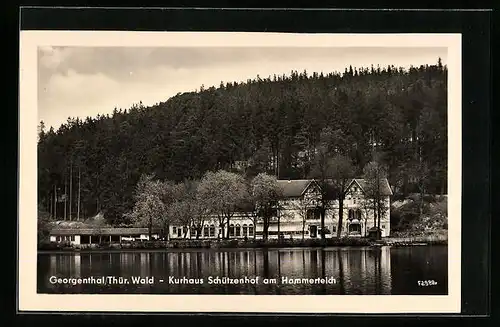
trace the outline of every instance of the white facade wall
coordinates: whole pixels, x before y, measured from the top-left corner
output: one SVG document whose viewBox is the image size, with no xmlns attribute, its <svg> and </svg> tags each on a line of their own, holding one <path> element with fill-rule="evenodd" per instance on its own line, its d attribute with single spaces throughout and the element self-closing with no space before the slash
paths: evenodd
<svg viewBox="0 0 500 327">
<path fill-rule="evenodd" d="M 68 242 L 73 245 L 77 245 L 80 244 L 80 235 L 50 235 L 49 240 L 51 242 L 58 242 L 56 243 Z"/>
</svg>

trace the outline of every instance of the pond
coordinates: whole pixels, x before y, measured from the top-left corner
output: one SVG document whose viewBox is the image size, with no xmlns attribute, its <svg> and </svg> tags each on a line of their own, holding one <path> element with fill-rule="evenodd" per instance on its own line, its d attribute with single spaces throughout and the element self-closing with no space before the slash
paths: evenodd
<svg viewBox="0 0 500 327">
<path fill-rule="evenodd" d="M 448 246 L 380 247 L 285 248 L 279 249 L 209 249 L 130 251 L 87 252 L 73 253 L 55 252 L 38 254 L 38 274 L 37 287 L 38 293 L 65 294 L 103 294 L 255 294 L 298 295 L 303 294 L 320 295 L 324 294 L 341 295 L 424 295 L 446 295 L 448 288 Z"/>
</svg>

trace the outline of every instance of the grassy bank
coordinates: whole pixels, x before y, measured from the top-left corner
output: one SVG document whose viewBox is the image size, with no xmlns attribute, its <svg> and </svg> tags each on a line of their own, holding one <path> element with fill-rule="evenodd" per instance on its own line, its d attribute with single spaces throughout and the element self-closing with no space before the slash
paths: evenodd
<svg viewBox="0 0 500 327">
<path fill-rule="evenodd" d="M 299 239 L 292 240 L 288 239 L 282 240 L 194 240 L 148 241 L 124 243 L 108 243 L 87 245 L 73 245 L 62 243 L 43 243 L 39 245 L 39 251 L 62 250 L 74 251 L 83 250 L 110 250 L 133 249 L 141 250 L 154 249 L 226 249 L 249 248 L 275 248 L 298 247 L 319 247 L 342 246 L 378 246 L 389 245 L 396 246 L 419 245 L 443 245 L 447 244 L 447 238 L 440 235 L 428 235 L 426 236 L 404 237 L 391 237 L 376 241 L 365 238 L 335 238 L 323 240 L 319 239 L 309 239 L 305 240 Z"/>
</svg>

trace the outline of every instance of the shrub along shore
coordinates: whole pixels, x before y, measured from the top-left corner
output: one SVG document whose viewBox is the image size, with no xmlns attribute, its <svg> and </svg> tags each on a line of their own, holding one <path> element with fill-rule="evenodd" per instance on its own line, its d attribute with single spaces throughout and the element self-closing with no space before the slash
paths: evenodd
<svg viewBox="0 0 500 327">
<path fill-rule="evenodd" d="M 67 243 L 52 243 L 46 242 L 39 244 L 38 250 L 42 251 L 61 250 L 71 250 L 75 251 L 86 250 L 137 250 L 160 249 L 227 249 L 250 248 L 276 248 L 299 247 L 319 247 L 342 246 L 385 246 L 383 245 L 398 246 L 431 245 L 447 245 L 447 237 L 432 235 L 425 236 L 405 237 L 390 237 L 379 240 L 373 240 L 366 238 L 334 238 L 322 240 L 320 239 L 284 239 L 280 240 L 274 239 L 264 240 L 260 239 L 236 240 L 195 240 L 191 239 L 162 241 L 147 241 L 112 243 L 71 245 Z"/>
</svg>

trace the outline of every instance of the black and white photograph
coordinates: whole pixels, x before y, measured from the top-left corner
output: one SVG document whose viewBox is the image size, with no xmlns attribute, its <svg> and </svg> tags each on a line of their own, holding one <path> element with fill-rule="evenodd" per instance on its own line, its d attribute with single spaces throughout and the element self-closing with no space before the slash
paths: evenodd
<svg viewBox="0 0 500 327">
<path fill-rule="evenodd" d="M 307 304 L 292 304 L 292 295 L 314 296 L 318 310 L 330 310 L 328 300 L 344 311 L 356 310 L 355 304 L 370 296 L 379 296 L 370 310 L 396 310 L 389 303 L 419 309 L 416 298 L 422 303 L 419 310 L 458 310 L 460 299 L 460 161 L 460 148 L 452 143 L 460 138 L 460 53 L 458 35 L 393 35 L 242 33 L 179 33 L 89 32 L 27 32 L 24 63 L 36 65 L 29 73 L 25 96 L 31 98 L 21 105 L 21 142 L 32 155 L 20 164 L 26 176 L 20 183 L 29 193 L 23 199 L 30 205 L 29 214 L 20 217 L 20 250 L 29 255 L 20 271 L 35 277 L 24 285 L 34 297 L 30 300 L 43 306 L 45 297 L 67 308 L 81 296 L 95 307 L 110 304 L 107 295 L 126 301 L 128 295 L 143 296 L 153 310 L 175 301 L 176 310 L 183 303 L 168 296 L 191 296 L 193 306 L 242 309 L 244 297 L 251 311 L 273 308 L 304 308 Z M 130 301 L 119 310 L 139 304 Z"/>
</svg>

